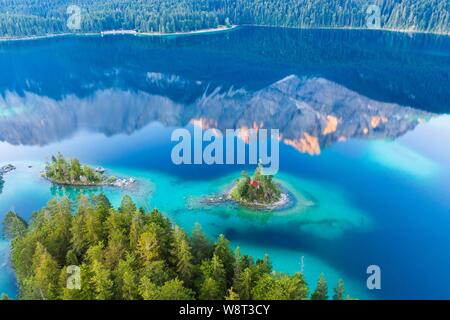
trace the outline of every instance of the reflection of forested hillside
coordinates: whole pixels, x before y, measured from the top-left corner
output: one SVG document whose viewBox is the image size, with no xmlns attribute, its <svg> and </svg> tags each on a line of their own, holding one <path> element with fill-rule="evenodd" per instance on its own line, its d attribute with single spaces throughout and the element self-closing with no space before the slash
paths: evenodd
<svg viewBox="0 0 450 320">
<path fill-rule="evenodd" d="M 185 31 L 213 27 L 225 23 L 226 17 L 230 18 L 233 23 L 297 27 L 366 27 L 366 9 L 369 4 L 378 4 L 381 9 L 381 23 L 383 28 L 419 30 L 441 32 L 450 32 L 450 3 L 446 0 L 376 0 L 372 1 L 360 0 L 272 0 L 268 1 L 254 0 L 89 0 L 2 0 L 0 4 L 0 36 L 13 36 L 68 32 L 66 25 L 67 17 L 66 9 L 68 5 L 76 4 L 82 8 L 83 19 L 81 31 L 86 32 L 116 29 L 133 29 L 144 32 L 166 32 Z"/>
<path fill-rule="evenodd" d="M 29 92 L 56 98 L 71 94 L 82 97 L 100 89 L 118 88 L 124 90 L 139 90 L 154 94 L 163 94 L 180 103 L 191 103 L 209 87 L 242 88 L 249 90 L 259 90 L 291 74 L 301 76 L 325 78 L 375 100 L 395 103 L 433 112 L 450 112 L 450 97 L 448 91 L 450 84 L 450 43 L 447 37 L 418 34 L 411 37 L 405 34 L 371 31 L 300 30 L 246 27 L 226 34 L 204 35 L 200 37 L 182 37 L 168 39 L 124 36 L 108 37 L 67 38 L 17 43 L 0 43 L 0 92 L 12 91 L 21 94 Z M 155 74 L 176 75 L 191 81 L 165 88 L 150 79 Z"/>
</svg>

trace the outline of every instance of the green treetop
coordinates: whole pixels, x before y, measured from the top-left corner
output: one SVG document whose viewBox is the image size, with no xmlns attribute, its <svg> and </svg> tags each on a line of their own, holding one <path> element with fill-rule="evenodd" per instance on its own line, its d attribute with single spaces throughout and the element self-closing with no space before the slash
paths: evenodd
<svg viewBox="0 0 450 320">
<path fill-rule="evenodd" d="M 66 159 L 60 152 L 56 156 L 52 156 L 51 161 L 46 163 L 45 170 L 43 176 L 53 182 L 59 184 L 88 185 L 93 185 L 100 184 L 104 179 L 103 174 L 86 165 L 81 165 L 78 159 Z"/>
<path fill-rule="evenodd" d="M 327 300 L 328 298 L 328 286 L 325 278 L 323 274 L 321 274 L 318 281 L 316 290 L 313 293 L 311 297 L 312 300 Z"/>
</svg>

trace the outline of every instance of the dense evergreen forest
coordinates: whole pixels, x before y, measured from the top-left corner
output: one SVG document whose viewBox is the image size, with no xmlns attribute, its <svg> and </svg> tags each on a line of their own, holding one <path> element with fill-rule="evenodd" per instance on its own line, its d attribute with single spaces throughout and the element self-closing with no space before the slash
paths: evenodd
<svg viewBox="0 0 450 320">
<path fill-rule="evenodd" d="M 100 194 L 88 198 L 81 195 L 74 204 L 66 198 L 52 200 L 41 210 L 35 213 L 28 223 L 14 212 L 8 212 L 3 223 L 3 235 L 12 240 L 11 259 L 15 270 L 22 299 L 137 299 L 160 300 L 193 299 L 213 300 L 230 299 L 310 299 L 322 300 L 330 298 L 341 300 L 346 298 L 343 281 L 339 281 L 332 297 L 328 297 L 328 286 L 324 276 L 320 276 L 315 290 L 311 294 L 301 272 L 291 275 L 273 272 L 269 256 L 254 261 L 252 257 L 241 254 L 239 248 L 233 252 L 227 239 L 221 234 L 214 244 L 204 235 L 199 225 L 195 226 L 190 237 L 178 226 L 173 225 L 164 215 L 157 210 L 147 213 L 137 208 L 129 196 L 125 196 L 118 209 L 113 208 L 107 198 Z M 80 272 L 79 283 L 70 281 L 76 267 Z"/>
<path fill-rule="evenodd" d="M 366 11 L 369 5 L 376 4 L 381 8 L 381 28 L 415 30 L 450 33 L 450 1 L 446 0 L 269 0 L 1 0 L 0 5 L 0 36 L 8 37 L 70 32 L 66 25 L 69 16 L 67 9 L 69 5 L 78 5 L 81 9 L 81 32 L 96 32 L 117 29 L 128 29 L 143 32 L 160 32 L 167 33 L 203 29 L 225 24 L 229 21 L 235 24 L 249 24 L 294 27 L 366 27 Z"/>
</svg>

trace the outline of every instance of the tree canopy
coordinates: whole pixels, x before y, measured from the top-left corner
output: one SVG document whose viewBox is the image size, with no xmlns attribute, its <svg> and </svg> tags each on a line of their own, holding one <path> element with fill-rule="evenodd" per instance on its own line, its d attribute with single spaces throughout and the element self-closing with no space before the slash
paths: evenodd
<svg viewBox="0 0 450 320">
<path fill-rule="evenodd" d="M 103 194 L 86 197 L 81 195 L 72 203 L 68 198 L 54 199 L 38 212 L 34 213 L 28 224 L 14 212 L 8 213 L 4 222 L 4 234 L 12 239 L 11 257 L 22 299 L 119 299 L 123 300 L 146 299 L 170 300 L 183 299 L 204 299 L 208 300 L 237 299 L 308 299 L 308 290 L 303 274 L 299 273 L 291 275 L 273 272 L 270 258 L 266 256 L 255 261 L 252 256 L 242 255 L 238 247 L 234 253 L 224 235 L 219 235 L 215 243 L 211 243 L 199 225 L 195 226 L 191 236 L 157 210 L 148 213 L 137 207 L 129 196 L 124 197 L 118 209 L 114 208 Z M 328 292 L 323 275 L 312 298 L 327 298 Z M 80 288 L 74 288 L 68 285 L 75 275 L 79 278 Z M 343 282 L 335 291 L 335 298 L 341 299 L 343 295 Z"/>
</svg>

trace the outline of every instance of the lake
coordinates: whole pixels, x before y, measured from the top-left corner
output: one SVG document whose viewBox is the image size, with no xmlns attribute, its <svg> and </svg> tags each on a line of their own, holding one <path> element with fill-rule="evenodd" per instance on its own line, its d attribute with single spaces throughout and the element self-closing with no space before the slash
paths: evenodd
<svg viewBox="0 0 450 320">
<path fill-rule="evenodd" d="M 223 232 L 244 253 L 259 257 L 269 253 L 276 271 L 293 273 L 302 270 L 313 288 L 321 272 L 326 276 L 331 291 L 340 277 L 344 280 L 348 294 L 359 299 L 450 299 L 450 90 L 450 37 L 364 30 L 303 30 L 251 27 L 242 27 L 229 32 L 188 36 L 147 37 L 135 36 L 74 36 L 28 41 L 0 42 L 0 165 L 13 164 L 18 168 L 4 175 L 0 191 L 0 221 L 11 208 L 27 219 L 53 197 L 104 192 L 116 206 L 126 191 L 106 187 L 89 189 L 55 187 L 39 176 L 45 161 L 58 152 L 94 166 L 102 166 L 117 176 L 133 176 L 139 181 L 139 188 L 128 192 L 141 207 L 159 209 L 189 232 L 197 221 L 212 239 Z M 253 171 L 254 165 L 174 165 L 171 160 L 171 134 L 176 127 L 192 130 L 196 126 L 221 130 L 254 127 L 280 130 L 280 171 L 275 177 L 291 190 L 298 201 L 284 211 L 256 212 L 226 203 L 210 206 L 200 203 L 201 196 L 219 194 L 244 170 Z M 9 242 L 2 240 L 0 244 L 0 291 L 16 297 L 17 289 L 9 261 Z M 381 269 L 381 290 L 367 290 L 368 265 L 378 265 Z"/>
</svg>

